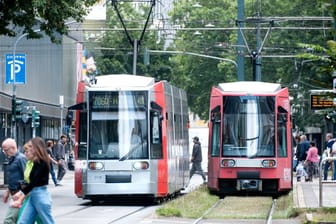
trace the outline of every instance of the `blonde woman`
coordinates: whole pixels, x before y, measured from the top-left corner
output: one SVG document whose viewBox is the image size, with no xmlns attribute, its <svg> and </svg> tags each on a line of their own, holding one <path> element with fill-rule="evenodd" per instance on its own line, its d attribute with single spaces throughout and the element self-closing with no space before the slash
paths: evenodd
<svg viewBox="0 0 336 224">
<path fill-rule="evenodd" d="M 27 202 L 23 211 L 17 223 L 20 224 L 27 224 L 34 223 L 36 217 L 37 215 L 41 219 L 42 223 L 54 224 L 55 222 L 51 212 L 51 208 L 52 202 L 51 197 L 47 189 L 49 178 L 50 164 L 50 160 L 46 150 L 46 146 L 44 141 L 41 137 L 36 137 L 27 142 L 27 150 L 26 148 L 25 153 L 27 160 L 33 161 L 33 166 L 30 172 L 29 177 L 29 181 L 24 188 L 13 196 L 15 203 L 20 206 L 23 202 L 25 195 L 29 195 Z"/>
</svg>

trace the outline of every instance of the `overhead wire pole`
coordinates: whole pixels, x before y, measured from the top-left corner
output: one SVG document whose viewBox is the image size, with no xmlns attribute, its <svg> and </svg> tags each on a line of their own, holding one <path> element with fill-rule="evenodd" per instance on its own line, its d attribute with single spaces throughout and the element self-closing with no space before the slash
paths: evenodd
<svg viewBox="0 0 336 224">
<path fill-rule="evenodd" d="M 140 37 L 138 41 L 137 39 L 132 40 L 132 39 L 125 24 L 119 11 L 117 3 L 119 2 L 116 0 L 112 0 L 112 5 L 114 8 L 121 23 L 126 34 L 128 40 L 133 47 L 133 75 L 136 75 L 136 68 L 138 49 L 139 45 L 141 45 L 142 40 L 143 40 L 146 29 L 148 25 L 148 22 L 154 6 L 155 6 L 155 0 L 150 0 L 151 2 L 151 6 L 149 11 L 147 17 L 145 24 Z"/>
<path fill-rule="evenodd" d="M 240 47 L 244 45 L 244 42 L 242 33 L 238 31 L 238 45 L 239 47 L 237 49 L 238 55 L 237 59 L 238 65 L 238 81 L 244 81 L 244 69 L 245 65 L 244 52 L 244 47 Z M 237 19 L 241 21 L 245 20 L 244 19 L 244 1 L 246 0 L 238 0 L 238 8 Z M 242 24 L 238 24 L 238 26 L 245 26 Z"/>
<path fill-rule="evenodd" d="M 261 51 L 269 35 L 274 24 L 274 23 L 273 19 L 272 21 L 269 21 L 270 25 L 260 46 L 258 47 L 257 47 L 255 51 L 253 51 L 250 49 L 242 29 L 239 29 L 239 32 L 240 30 L 244 42 L 248 51 L 249 56 L 252 58 L 253 66 L 253 81 L 260 81 L 261 79 L 261 74 L 257 75 L 257 66 L 259 66 L 261 65 L 256 62 L 258 62 L 257 59 L 260 58 L 261 54 Z M 259 18 L 255 19 L 250 19 L 250 21 L 257 23 L 261 23 L 263 20 Z M 238 27 L 240 27 L 238 24 L 241 23 L 245 22 L 243 21 L 238 21 L 237 19 L 236 24 L 237 22 Z"/>
</svg>

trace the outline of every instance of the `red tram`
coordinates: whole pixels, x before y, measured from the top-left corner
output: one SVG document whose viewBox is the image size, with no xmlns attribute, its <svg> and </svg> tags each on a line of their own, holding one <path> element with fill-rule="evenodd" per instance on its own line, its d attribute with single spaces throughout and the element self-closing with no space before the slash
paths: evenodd
<svg viewBox="0 0 336 224">
<path fill-rule="evenodd" d="M 208 188 L 211 192 L 222 196 L 229 195 L 269 195 L 276 196 L 287 193 L 292 189 L 292 136 L 290 116 L 290 105 L 288 88 L 281 88 L 280 84 L 260 82 L 244 82 L 222 83 L 212 89 L 210 101 L 208 166 Z"/>
<path fill-rule="evenodd" d="M 154 78 L 130 75 L 106 75 L 97 77 L 89 82 L 80 82 L 78 87 L 77 104 L 70 108 L 76 111 L 75 125 L 76 129 L 76 140 L 78 144 L 75 149 L 75 193 L 78 197 L 94 201 L 125 197 L 130 198 L 142 198 L 159 200 L 180 192 L 188 183 L 189 179 L 188 112 L 187 100 L 185 92 L 171 85 L 165 81 L 155 82 Z"/>
</svg>

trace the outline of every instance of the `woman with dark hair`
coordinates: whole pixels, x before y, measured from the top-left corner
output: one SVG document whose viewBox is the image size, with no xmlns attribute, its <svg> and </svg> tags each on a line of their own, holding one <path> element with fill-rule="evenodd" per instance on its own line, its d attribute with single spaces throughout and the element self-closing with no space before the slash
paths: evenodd
<svg viewBox="0 0 336 224">
<path fill-rule="evenodd" d="M 43 139 L 39 137 L 35 137 L 27 142 L 26 158 L 33 161 L 33 166 L 30 172 L 29 179 L 29 183 L 20 191 L 16 193 L 13 197 L 15 201 L 15 205 L 21 206 L 26 194 L 29 194 L 29 199 L 28 197 L 27 203 L 17 223 L 20 224 L 27 224 L 34 223 L 37 214 L 43 223 L 54 224 L 55 222 L 52 216 L 51 209 L 52 202 L 51 197 L 47 189 L 49 178 L 50 164 L 50 160 L 47 152 L 45 143 Z"/>
</svg>

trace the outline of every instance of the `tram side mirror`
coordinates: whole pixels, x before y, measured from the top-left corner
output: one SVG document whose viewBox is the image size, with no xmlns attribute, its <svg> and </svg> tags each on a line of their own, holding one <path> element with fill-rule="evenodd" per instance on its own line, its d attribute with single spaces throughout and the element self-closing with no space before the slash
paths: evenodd
<svg viewBox="0 0 336 224">
<path fill-rule="evenodd" d="M 278 121 L 282 123 L 286 123 L 287 121 L 287 114 L 278 114 Z"/>
<path fill-rule="evenodd" d="M 285 123 L 287 122 L 287 112 L 282 106 L 278 106 L 278 113 L 277 115 L 278 121 Z"/>
<path fill-rule="evenodd" d="M 159 113 L 159 117 L 160 121 L 161 122 L 164 118 L 162 114 L 162 107 L 160 105 L 153 101 L 151 101 L 150 106 L 151 104 L 151 109 L 155 111 L 157 112 L 155 113 Z"/>
<path fill-rule="evenodd" d="M 214 122 L 215 120 L 215 114 L 213 112 L 211 115 L 211 121 Z"/>
<path fill-rule="evenodd" d="M 220 107 L 218 106 L 214 108 L 211 112 L 211 119 L 210 117 L 211 122 L 216 122 L 216 118 L 218 120 L 219 117 L 220 119 Z"/>
<path fill-rule="evenodd" d="M 71 126 L 72 125 L 73 117 L 73 111 L 68 111 L 66 117 L 66 124 L 67 126 Z"/>
</svg>

